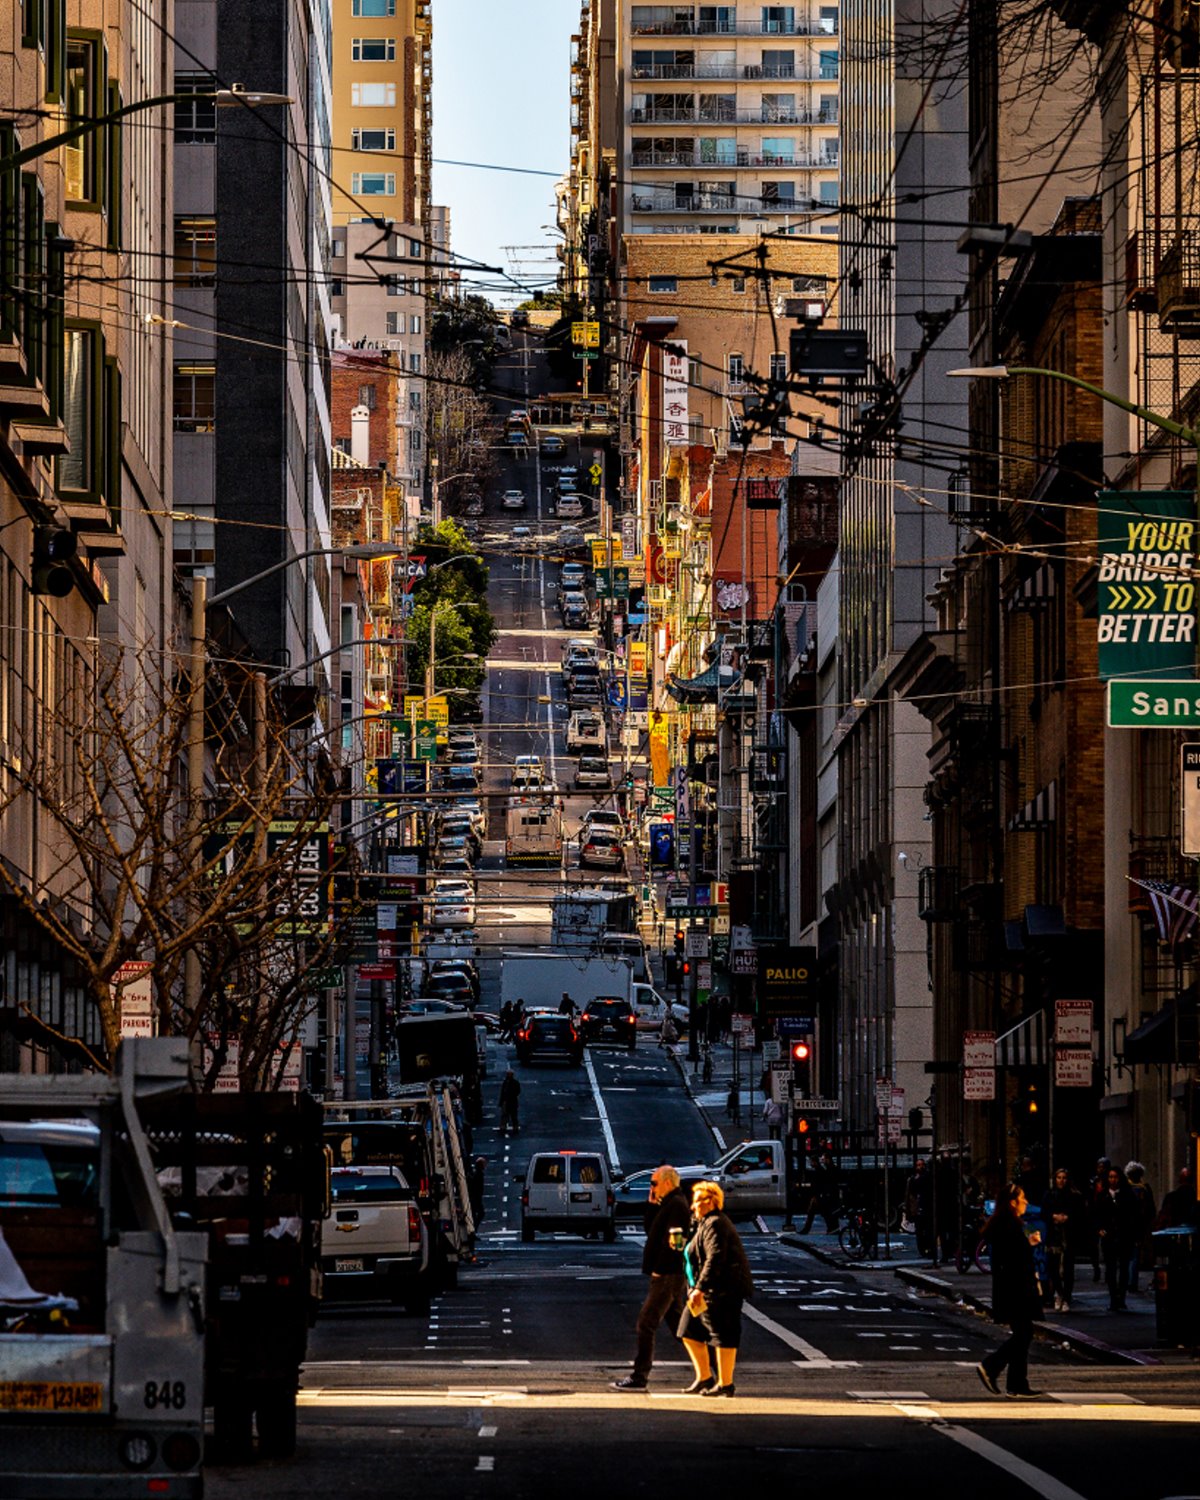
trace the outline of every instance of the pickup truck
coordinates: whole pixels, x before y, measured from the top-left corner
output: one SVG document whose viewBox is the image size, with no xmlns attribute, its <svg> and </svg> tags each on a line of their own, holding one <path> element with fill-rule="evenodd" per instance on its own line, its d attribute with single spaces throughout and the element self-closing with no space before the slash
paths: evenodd
<svg viewBox="0 0 1200 1500">
<path fill-rule="evenodd" d="M 690 1184 L 698 1180 L 714 1180 L 722 1187 L 725 1197 L 725 1211 L 733 1218 L 753 1217 L 760 1214 L 786 1212 L 786 1163 L 784 1143 L 774 1140 L 741 1141 L 710 1165 L 679 1168 L 686 1191 L 690 1191 Z"/>
<path fill-rule="evenodd" d="M 403 1304 L 410 1313 L 427 1313 L 430 1299 L 429 1236 L 414 1194 L 397 1167 L 386 1165 L 336 1167 L 331 1174 L 331 1211 L 323 1226 L 321 1249 L 326 1295 L 331 1299 L 338 1297 L 384 1299 Z"/>
</svg>

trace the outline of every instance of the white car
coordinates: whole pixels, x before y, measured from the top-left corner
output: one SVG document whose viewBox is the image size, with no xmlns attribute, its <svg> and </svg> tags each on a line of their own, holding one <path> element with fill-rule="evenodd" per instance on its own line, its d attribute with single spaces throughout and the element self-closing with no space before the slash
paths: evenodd
<svg viewBox="0 0 1200 1500">
<path fill-rule="evenodd" d="M 435 886 L 430 904 L 428 919 L 430 927 L 471 927 L 475 921 L 475 902 L 473 885 L 466 879 L 439 880 Z"/>
<path fill-rule="evenodd" d="M 603 829 L 625 839 L 625 824 L 620 814 L 614 810 L 601 808 L 590 808 L 584 814 L 580 840 L 586 841 L 586 835 L 592 829 Z"/>
<path fill-rule="evenodd" d="M 574 784 L 577 791 L 610 789 L 612 784 L 609 765 L 606 755 L 583 755 L 579 757 Z"/>
<path fill-rule="evenodd" d="M 560 518 L 570 518 L 581 519 L 585 515 L 583 498 L 574 494 L 566 494 L 560 496 L 556 506 L 557 514 Z"/>
<path fill-rule="evenodd" d="M 502 508 L 508 510 L 524 510 L 527 502 L 524 494 L 521 490 L 511 489 L 504 492 L 502 498 Z"/>
<path fill-rule="evenodd" d="M 543 784 L 545 778 L 543 765 L 540 755 L 518 755 L 515 759 L 511 776 L 512 786 L 516 789 L 522 789 Z"/>
<path fill-rule="evenodd" d="M 525 525 L 517 525 L 512 528 L 511 534 L 514 541 L 527 541 L 532 535 L 531 528 Z"/>
</svg>

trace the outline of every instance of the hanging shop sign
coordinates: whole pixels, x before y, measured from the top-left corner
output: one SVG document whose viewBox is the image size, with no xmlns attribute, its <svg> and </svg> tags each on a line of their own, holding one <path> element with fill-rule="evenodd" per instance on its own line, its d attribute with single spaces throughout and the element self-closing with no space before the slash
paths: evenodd
<svg viewBox="0 0 1200 1500">
<path fill-rule="evenodd" d="M 1193 580 L 1196 496 L 1190 491 L 1102 491 L 1098 496 L 1098 657 L 1100 678 L 1165 676 L 1193 677 L 1196 657 L 1196 586 Z"/>
</svg>

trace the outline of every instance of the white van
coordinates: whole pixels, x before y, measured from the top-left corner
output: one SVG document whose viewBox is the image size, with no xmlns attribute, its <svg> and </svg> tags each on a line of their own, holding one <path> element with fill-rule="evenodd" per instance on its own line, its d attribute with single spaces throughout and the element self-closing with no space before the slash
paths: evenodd
<svg viewBox="0 0 1200 1500">
<path fill-rule="evenodd" d="M 522 1199 L 521 1239 L 526 1242 L 533 1241 L 537 1229 L 574 1231 L 590 1237 L 600 1233 L 609 1244 L 616 1240 L 613 1187 L 607 1161 L 600 1153 L 561 1150 L 556 1152 L 539 1153 L 532 1157 L 526 1170 Z"/>
</svg>

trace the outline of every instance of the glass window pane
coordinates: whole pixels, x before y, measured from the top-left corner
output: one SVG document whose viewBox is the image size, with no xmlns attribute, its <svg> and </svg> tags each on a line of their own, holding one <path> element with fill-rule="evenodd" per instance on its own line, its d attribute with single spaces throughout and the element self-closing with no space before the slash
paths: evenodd
<svg viewBox="0 0 1200 1500">
<path fill-rule="evenodd" d="M 92 414 L 94 395 L 93 363 L 95 334 L 92 330 L 68 329 L 65 334 L 63 401 L 63 420 L 70 443 L 70 452 L 61 457 L 59 465 L 59 483 L 61 488 L 82 491 L 91 490 L 94 429 Z"/>
</svg>

